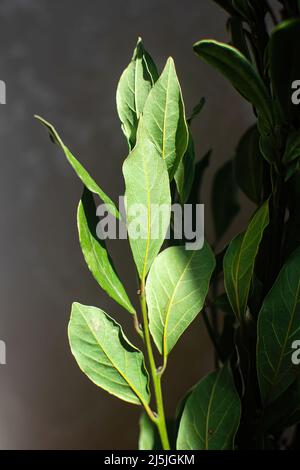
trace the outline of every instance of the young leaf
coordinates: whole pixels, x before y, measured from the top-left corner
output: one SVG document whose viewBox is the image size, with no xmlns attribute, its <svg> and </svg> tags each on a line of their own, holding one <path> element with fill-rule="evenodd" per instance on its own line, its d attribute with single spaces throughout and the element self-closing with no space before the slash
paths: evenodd
<svg viewBox="0 0 300 470">
<path fill-rule="evenodd" d="M 264 115 L 270 125 L 273 121 L 272 107 L 270 98 L 267 89 L 253 66 L 238 50 L 231 46 L 212 40 L 203 40 L 194 44 L 194 50 L 204 61 L 213 66 L 223 74 L 228 79 L 241 95 L 251 103 L 260 112 Z"/>
<path fill-rule="evenodd" d="M 150 398 L 148 385 L 149 379 L 144 363 L 143 354 L 131 344 L 125 336 L 120 325 L 116 322 L 102 310 L 95 307 L 85 306 L 78 303 L 73 303 L 68 332 L 71 350 L 80 368 L 93 383 L 121 399 L 130 403 L 148 405 Z"/>
<path fill-rule="evenodd" d="M 236 178 L 239 186 L 249 199 L 257 204 L 261 202 L 263 181 L 263 157 L 260 151 L 259 142 L 259 134 L 256 126 L 250 127 L 241 139 L 237 148 L 234 162 Z"/>
<path fill-rule="evenodd" d="M 98 283 L 107 294 L 131 313 L 136 312 L 130 301 L 123 286 L 116 273 L 109 255 L 106 249 L 104 242 L 97 237 L 96 230 L 98 219 L 96 215 L 96 208 L 92 193 L 85 187 L 80 203 L 78 207 L 77 216 L 77 220 L 80 243 L 85 260 L 91 272 Z"/>
<path fill-rule="evenodd" d="M 182 159 L 179 163 L 178 167 L 175 174 L 175 180 L 177 188 L 181 203 L 184 204 L 188 200 L 192 187 L 194 179 L 195 169 L 195 151 L 193 139 L 191 134 L 189 131 L 189 141 L 187 149 Z"/>
<path fill-rule="evenodd" d="M 69 149 L 65 146 L 57 132 L 53 126 L 48 122 L 39 116 L 35 116 L 48 130 L 52 141 L 56 143 L 60 147 L 64 153 L 68 161 L 84 185 L 86 187 L 93 193 L 99 196 L 100 198 L 106 205 L 107 211 L 117 218 L 119 218 L 119 214 L 117 209 L 115 205 L 111 199 L 106 195 L 76 158 L 72 154 Z"/>
<path fill-rule="evenodd" d="M 166 163 L 171 180 L 172 179 L 181 160 L 186 150 L 188 142 L 188 132 L 182 95 L 174 64 L 173 59 L 169 58 L 161 75 L 150 92 L 144 108 L 143 119 L 146 131 L 150 139 L 154 144 L 160 155 Z"/>
<path fill-rule="evenodd" d="M 292 364 L 292 355 L 293 351 L 292 346 L 293 341 L 299 339 L 300 331 L 300 247 L 291 256 L 282 269 L 275 283 L 265 299 L 259 315 L 258 324 L 257 362 L 258 376 L 262 400 L 265 406 L 276 399 L 279 395 L 283 393 L 300 374 L 300 368 Z"/>
<path fill-rule="evenodd" d="M 139 119 L 143 111 L 146 100 L 151 89 L 158 77 L 158 73 L 155 65 L 151 57 L 144 47 L 141 38 L 139 38 L 131 61 L 121 76 L 118 86 L 116 98 L 118 114 L 122 124 L 122 128 L 129 144 L 129 148 L 132 149 L 136 142 L 136 133 Z"/>
<path fill-rule="evenodd" d="M 240 234 L 231 241 L 225 255 L 223 263 L 225 288 L 232 308 L 238 319 L 242 321 L 246 311 L 248 298 L 254 267 L 255 260 L 264 231 L 269 222 L 269 215 L 268 200 L 256 211 L 246 231 Z"/>
<path fill-rule="evenodd" d="M 272 82 L 273 92 L 274 96 L 278 99 L 282 111 L 286 121 L 297 126 L 300 122 L 299 106 L 293 104 L 292 99 L 293 90 L 292 87 L 293 82 L 300 79 L 300 63 L 299 59 L 300 53 L 300 43 L 299 39 L 300 31 L 300 19 L 292 19 L 283 22 L 274 29 L 271 36 L 269 48 L 270 66 L 270 74 Z"/>
<path fill-rule="evenodd" d="M 217 240 L 219 240 L 225 233 L 239 211 L 240 207 L 238 201 L 238 190 L 234 176 L 233 161 L 229 159 L 217 172 L 214 179 L 212 191 L 212 208 L 215 231 Z M 223 185 L 226 184 L 226 187 Z"/>
<path fill-rule="evenodd" d="M 211 373 L 198 383 L 187 400 L 180 423 L 177 442 L 177 450 L 232 450 L 234 447 L 234 440 L 240 422 L 241 408 L 240 401 L 234 383 L 231 371 L 228 365 L 224 365 L 223 369 Z"/>
<path fill-rule="evenodd" d="M 131 248 L 140 279 L 144 280 L 153 261 L 162 246 L 170 221 L 170 214 L 171 200 L 168 173 L 165 163 L 161 158 L 154 145 L 148 139 L 139 139 L 136 146 L 124 162 L 123 167 L 126 189 L 125 195 L 126 201 L 126 210 L 128 231 Z"/>
<path fill-rule="evenodd" d="M 155 259 L 148 276 L 146 286 L 146 295 L 148 310 L 150 332 L 159 351 L 164 357 L 164 361 L 180 337 L 201 310 L 208 292 L 210 279 L 215 266 L 214 256 L 209 246 L 205 244 L 201 250 L 187 251 L 184 246 L 175 246 L 167 248 Z"/>
</svg>

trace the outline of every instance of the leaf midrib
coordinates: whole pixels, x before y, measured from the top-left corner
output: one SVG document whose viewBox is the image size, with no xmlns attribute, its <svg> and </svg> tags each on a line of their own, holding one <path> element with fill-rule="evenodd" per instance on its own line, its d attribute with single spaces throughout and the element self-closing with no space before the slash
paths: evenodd
<svg viewBox="0 0 300 470">
<path fill-rule="evenodd" d="M 171 76 L 170 69 L 171 68 L 169 64 L 168 71 L 167 83 L 166 92 L 166 103 L 164 115 L 163 128 L 163 138 L 162 153 L 162 157 L 164 161 L 165 159 L 165 155 L 166 137 L 166 126 L 167 118 L 168 104 L 169 94 L 170 76 Z"/>
<path fill-rule="evenodd" d="M 87 228 L 83 228 L 88 236 L 94 257 L 95 260 L 99 270 L 100 271 L 102 272 L 105 278 L 112 289 L 119 297 L 123 304 L 128 309 L 129 306 L 127 301 L 116 287 L 109 278 L 106 273 L 102 268 L 95 250 L 94 244 L 96 243 L 90 232 Z M 130 313 L 133 313 L 132 308 L 130 308 Z M 116 275 L 115 271 L 113 270 L 114 274 Z M 106 253 L 107 257 L 108 259 L 108 255 Z M 85 214 L 82 215 L 85 217 Z"/>
<path fill-rule="evenodd" d="M 171 297 L 170 297 L 166 311 L 165 322 L 164 332 L 163 337 L 163 353 L 164 359 L 166 358 L 167 354 L 167 332 L 168 326 L 171 310 L 172 304 L 174 300 L 177 290 L 192 260 L 196 253 L 196 251 L 194 251 L 187 263 L 182 273 L 176 283 Z"/>
<path fill-rule="evenodd" d="M 122 371 L 118 368 L 105 349 L 98 339 L 86 318 L 84 314 L 79 306 L 77 306 L 77 307 L 87 326 L 99 347 L 103 352 L 116 371 L 118 372 L 128 385 L 133 392 L 137 397 L 143 405 L 147 404 L 143 397 L 141 395 Z M 126 351 L 124 351 L 125 357 L 126 355 Z M 126 358 L 125 361 L 127 360 Z"/>
</svg>

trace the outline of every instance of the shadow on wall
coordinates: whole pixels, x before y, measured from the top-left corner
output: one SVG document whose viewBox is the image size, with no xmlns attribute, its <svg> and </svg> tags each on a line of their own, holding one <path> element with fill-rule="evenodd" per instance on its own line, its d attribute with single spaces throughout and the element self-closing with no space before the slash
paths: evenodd
<svg viewBox="0 0 300 470">
<path fill-rule="evenodd" d="M 136 448 L 139 408 L 121 402 L 98 389 L 81 374 L 69 351 L 66 330 L 72 301 L 100 306 L 120 319 L 126 317 L 128 336 L 133 332 L 126 315 L 98 287 L 86 268 L 77 240 L 76 211 L 82 188 L 57 149 L 48 141 L 43 130 L 33 119 L 33 114 L 38 113 L 54 123 L 66 142 L 107 193 L 116 200 L 124 192 L 120 166 L 127 152 L 116 111 L 115 92 L 119 76 L 129 61 L 138 35 L 142 35 L 146 46 L 161 68 L 169 55 L 174 56 L 188 111 L 204 95 L 207 101 L 205 109 L 193 126 L 198 159 L 213 146 L 212 168 L 208 172 L 203 194 L 206 205 L 206 232 L 209 239 L 213 233 L 209 211 L 209 191 L 214 170 L 231 157 L 239 137 L 251 121 L 251 109 L 244 105 L 226 82 L 193 54 L 192 44 L 204 36 L 226 41 L 225 16 L 211 1 L 192 0 L 187 4 L 180 1 L 137 0 L 104 2 L 79 0 L 54 2 L 27 0 L 2 0 L 0 7 L 1 28 L 0 33 L 0 77 L 6 84 L 6 104 L 0 106 L 1 159 L 1 294 L 0 335 L 7 347 L 7 365 L 0 365 L 0 448 Z M 200 317 L 193 324 L 171 355 L 166 379 L 167 411 L 173 413 L 178 400 L 212 365 L 211 349 Z M 135 298 L 135 279 L 133 265 L 126 242 L 113 243 L 114 259 L 131 297 Z M 242 215 L 234 226 L 235 231 L 244 220 Z"/>
</svg>

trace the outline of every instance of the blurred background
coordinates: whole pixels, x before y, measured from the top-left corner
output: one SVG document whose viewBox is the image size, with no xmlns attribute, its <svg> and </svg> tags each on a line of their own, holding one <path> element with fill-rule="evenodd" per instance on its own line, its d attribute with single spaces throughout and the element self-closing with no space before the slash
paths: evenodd
<svg viewBox="0 0 300 470">
<path fill-rule="evenodd" d="M 232 156 L 239 138 L 253 120 L 251 109 L 214 70 L 202 63 L 192 50 L 193 43 L 203 37 L 227 41 L 226 14 L 210 0 L 89 0 L 0 0 L 0 79 L 7 83 L 7 104 L 0 106 L 1 189 L 0 298 L 0 338 L 7 343 L 7 365 L 0 365 L 0 449 L 129 449 L 137 447 L 139 407 L 122 402 L 96 387 L 81 373 L 70 353 L 66 333 L 72 300 L 101 307 L 125 325 L 126 334 L 132 339 L 132 326 L 128 314 L 116 306 L 99 287 L 90 274 L 83 259 L 77 238 L 76 211 L 82 188 L 80 183 L 56 146 L 52 145 L 43 127 L 32 118 L 36 112 L 53 123 L 61 133 L 63 139 L 104 190 L 116 201 L 124 191 L 121 168 L 127 149 L 116 111 L 115 94 L 119 77 L 131 58 L 136 39 L 140 36 L 161 70 L 168 56 L 174 57 L 188 113 L 203 95 L 206 99 L 205 109 L 192 125 L 199 160 L 209 148 L 213 148 L 210 168 L 206 175 L 201 201 L 205 203 L 205 229 L 208 240 L 213 240 L 213 229 L 210 211 L 210 191 L 212 178 L 217 168 Z M 212 350 L 200 315 L 171 354 L 164 384 L 168 415 L 173 415 L 178 401 L 190 387 L 213 367 Z M 119 273 L 132 298 L 136 299 L 135 277 L 133 265 L 126 241 L 109 243 Z M 242 202 L 244 209 L 232 226 L 228 237 L 243 228 L 251 207 Z"/>
</svg>

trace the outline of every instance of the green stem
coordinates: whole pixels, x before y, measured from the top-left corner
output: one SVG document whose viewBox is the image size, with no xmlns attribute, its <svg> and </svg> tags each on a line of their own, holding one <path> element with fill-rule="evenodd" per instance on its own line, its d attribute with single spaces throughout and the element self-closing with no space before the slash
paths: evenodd
<svg viewBox="0 0 300 470">
<path fill-rule="evenodd" d="M 156 426 L 157 426 L 161 441 L 164 450 L 170 450 L 170 447 L 167 430 L 164 410 L 163 399 L 161 385 L 161 376 L 158 372 L 155 363 L 151 342 L 151 340 L 148 322 L 147 308 L 145 294 L 144 284 L 143 280 L 141 284 L 140 295 L 141 309 L 142 313 L 144 330 L 144 339 L 146 346 L 154 389 L 157 407 L 157 411 Z"/>
</svg>

